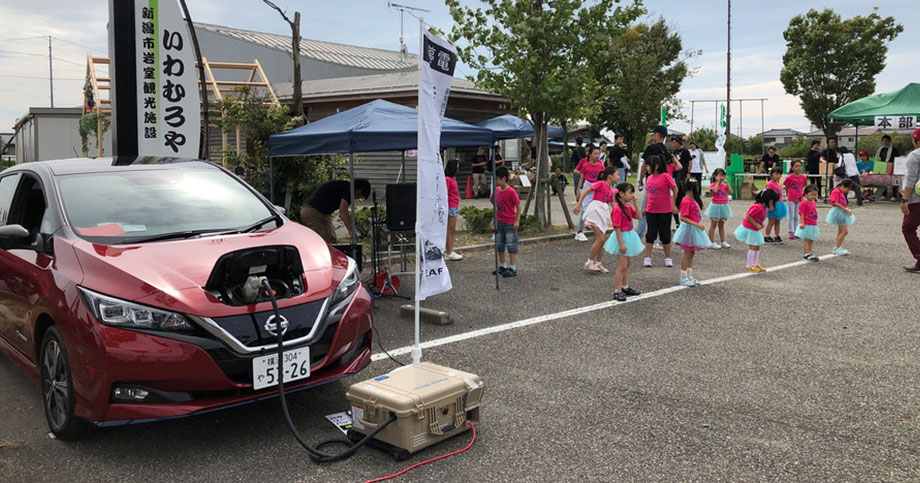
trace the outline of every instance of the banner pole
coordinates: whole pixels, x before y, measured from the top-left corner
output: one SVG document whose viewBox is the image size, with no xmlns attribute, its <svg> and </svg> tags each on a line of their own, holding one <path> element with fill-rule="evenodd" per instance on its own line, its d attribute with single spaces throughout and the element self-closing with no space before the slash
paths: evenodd
<svg viewBox="0 0 920 483">
<path fill-rule="evenodd" d="M 422 351 L 420 345 L 420 280 L 421 276 L 420 269 L 420 264 L 421 250 L 418 226 L 420 209 L 419 202 L 419 197 L 422 191 L 417 188 L 416 203 L 416 225 L 415 248 L 415 283 L 414 332 L 414 345 L 411 352 L 413 366 L 419 364 L 421 360 Z M 422 73 L 422 64 L 424 56 L 424 20 L 420 16 L 419 21 L 419 62 L 418 67 L 419 85 L 421 86 Z M 423 122 L 421 105 L 421 87 L 418 94 L 418 132 L 421 132 Z M 421 160 L 421 156 L 417 155 L 417 165 Z M 419 180 L 417 174 L 417 184 Z"/>
<path fill-rule="evenodd" d="M 490 197 L 492 201 L 493 209 L 493 241 L 494 263 L 494 270 L 496 286 L 496 290 L 500 290 L 500 278 L 498 270 L 499 266 L 499 260 L 497 236 L 497 203 L 496 188 L 494 150 L 494 145 L 490 145 L 489 150 L 489 157 L 491 168 L 491 190 Z"/>
</svg>

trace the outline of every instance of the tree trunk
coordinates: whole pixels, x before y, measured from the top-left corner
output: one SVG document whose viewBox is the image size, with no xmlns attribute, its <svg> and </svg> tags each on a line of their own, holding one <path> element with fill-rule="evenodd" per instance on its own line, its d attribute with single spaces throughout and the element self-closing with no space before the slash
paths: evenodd
<svg viewBox="0 0 920 483">
<path fill-rule="evenodd" d="M 300 22 L 301 16 L 300 12 L 295 12 L 294 16 L 294 20 L 291 24 L 292 34 L 293 79 L 293 100 L 294 104 L 293 115 L 296 117 L 301 117 L 306 122 L 304 111 L 302 93 L 302 83 L 301 64 L 300 43 L 301 39 L 300 30 Z"/>
<path fill-rule="evenodd" d="M 548 158 L 547 154 L 548 148 L 546 133 L 547 133 L 547 118 L 544 112 L 538 112 L 534 114 L 535 140 L 535 146 L 537 157 L 537 174 L 532 187 L 535 191 L 535 209 L 537 229 L 542 232 L 546 227 L 546 221 L 543 207 L 545 207 L 544 196 L 545 194 L 541 188 L 544 175 L 547 171 L 546 162 Z"/>
<path fill-rule="evenodd" d="M 567 120 L 564 119 L 561 124 L 564 133 L 563 142 L 562 163 L 563 171 L 566 172 L 570 169 L 574 169 L 574 166 L 570 167 L 569 168 L 568 164 L 570 157 L 568 150 L 567 139 L 568 141 L 568 129 Z"/>
</svg>

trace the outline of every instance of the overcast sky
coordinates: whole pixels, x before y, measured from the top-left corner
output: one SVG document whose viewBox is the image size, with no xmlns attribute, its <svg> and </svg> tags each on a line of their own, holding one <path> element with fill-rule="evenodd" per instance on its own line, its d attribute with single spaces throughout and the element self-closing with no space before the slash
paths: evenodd
<svg viewBox="0 0 920 483">
<path fill-rule="evenodd" d="M 11 131 L 14 122 L 31 108 L 50 105 L 48 79 L 48 35 L 54 36 L 54 106 L 81 106 L 87 48 L 96 49 L 97 54 L 106 55 L 107 0 L 0 0 L 0 18 L 3 26 L 0 43 L 0 131 Z M 893 90 L 918 79 L 918 29 L 920 14 L 915 0 L 837 0 L 833 1 L 785 0 L 758 2 L 736 0 L 732 12 L 733 46 L 732 98 L 768 98 L 764 105 L 766 128 L 791 128 L 805 131 L 810 127 L 795 98 L 784 94 L 779 75 L 785 44 L 781 35 L 791 17 L 812 8 L 831 6 L 844 17 L 869 14 L 876 5 L 883 16 L 893 15 L 906 29 L 890 46 L 886 68 L 876 81 L 878 92 Z M 691 66 L 697 69 L 695 76 L 685 81 L 679 96 L 683 99 L 725 99 L 726 1 L 649 0 L 645 2 L 651 18 L 663 17 L 680 31 L 686 50 L 702 50 L 702 55 L 691 60 Z M 394 50 L 399 49 L 400 15 L 383 0 L 325 1 L 303 0 L 275 0 L 278 5 L 303 12 L 302 35 L 307 38 Z M 197 21 L 289 35 L 287 24 L 259 0 L 188 0 L 192 18 Z M 738 103 L 733 104 L 733 131 L 737 132 L 740 120 L 745 138 L 761 131 L 760 103 L 744 103 L 743 117 L 738 115 Z M 431 12 L 421 13 L 430 24 L 449 32 L 452 22 L 446 7 L 439 1 L 403 0 L 398 2 L 426 8 Z M 697 104 L 694 112 L 697 126 L 715 124 L 714 104 Z M 406 42 L 411 52 L 417 51 L 418 21 L 406 15 Z M 673 122 L 672 127 L 688 131 L 688 122 Z M 457 76 L 469 74 L 469 68 L 460 67 Z M 685 115 L 690 116 L 690 103 L 685 104 Z"/>
</svg>

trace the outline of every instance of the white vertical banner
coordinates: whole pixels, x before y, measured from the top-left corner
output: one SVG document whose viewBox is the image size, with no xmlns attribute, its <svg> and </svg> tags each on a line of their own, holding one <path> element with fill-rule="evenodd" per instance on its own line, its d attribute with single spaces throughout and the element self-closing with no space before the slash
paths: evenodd
<svg viewBox="0 0 920 483">
<path fill-rule="evenodd" d="M 422 52 L 419 58 L 418 125 L 416 237 L 421 255 L 418 260 L 420 275 L 416 300 L 423 300 L 429 296 L 448 291 L 453 287 L 444 259 L 448 211 L 446 183 L 440 151 L 441 126 L 447 104 L 457 58 L 455 48 L 445 40 L 428 33 L 424 23 L 420 21 L 421 43 Z"/>
<path fill-rule="evenodd" d="M 143 156 L 164 156 L 197 159 L 199 155 L 201 110 L 195 50 L 187 24 L 181 14 L 177 0 L 134 0 L 137 97 L 138 155 Z"/>
</svg>

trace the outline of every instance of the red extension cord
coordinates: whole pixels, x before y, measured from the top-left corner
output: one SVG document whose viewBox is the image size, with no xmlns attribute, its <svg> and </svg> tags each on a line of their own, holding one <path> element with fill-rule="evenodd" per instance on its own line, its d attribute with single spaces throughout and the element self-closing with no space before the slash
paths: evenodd
<svg viewBox="0 0 920 483">
<path fill-rule="evenodd" d="M 408 467 L 398 472 L 391 475 L 367 481 L 366 483 L 375 483 L 395 478 L 411 470 L 426 464 L 465 452 L 472 446 L 476 439 L 476 430 L 472 423 L 467 419 L 466 424 L 470 427 L 472 432 L 471 439 L 465 447 L 459 450 L 450 453 L 435 457 Z"/>
</svg>

